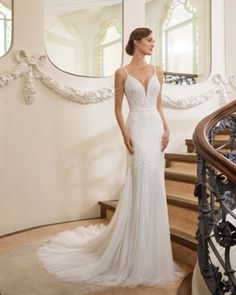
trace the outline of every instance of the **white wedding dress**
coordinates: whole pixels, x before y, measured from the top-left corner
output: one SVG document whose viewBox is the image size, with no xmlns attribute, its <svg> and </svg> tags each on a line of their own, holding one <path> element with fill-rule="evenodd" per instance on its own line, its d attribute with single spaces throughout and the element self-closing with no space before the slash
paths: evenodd
<svg viewBox="0 0 236 295">
<path fill-rule="evenodd" d="M 179 278 L 184 275 L 184 271 L 173 261 L 170 237 L 169 223 L 167 211 L 167 204 L 164 179 L 164 154 L 161 150 L 161 139 L 163 132 L 163 124 L 159 113 L 156 108 L 156 102 L 160 87 L 159 81 L 156 75 L 154 66 L 154 73 L 150 79 L 146 90 L 141 82 L 127 73 L 124 88 L 130 110 L 126 123 L 126 127 L 133 140 L 134 146 L 134 155 L 127 153 L 127 165 L 124 183 L 117 207 L 112 219 L 108 225 L 91 225 L 87 227 L 78 227 L 77 229 L 63 232 L 52 238 L 38 250 L 39 258 L 48 271 L 54 274 L 60 279 L 66 281 L 76 281 L 96 284 L 102 286 L 123 286 L 134 287 L 138 285 L 156 286 L 175 282 Z"/>
</svg>

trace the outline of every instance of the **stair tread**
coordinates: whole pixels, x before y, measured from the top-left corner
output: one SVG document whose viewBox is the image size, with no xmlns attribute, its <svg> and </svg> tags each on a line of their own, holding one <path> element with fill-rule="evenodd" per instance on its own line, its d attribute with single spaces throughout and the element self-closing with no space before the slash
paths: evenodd
<svg viewBox="0 0 236 295">
<path fill-rule="evenodd" d="M 187 171 L 185 171 L 177 169 L 174 167 L 168 167 L 164 169 L 167 171 L 173 173 L 182 174 L 191 175 L 195 176 L 197 174 L 192 172 L 192 171 L 185 170 Z"/>
<path fill-rule="evenodd" d="M 185 203 L 185 202 L 190 204 L 198 206 L 198 203 L 197 198 L 196 198 L 193 196 L 187 196 L 177 194 L 167 193 L 167 199 L 171 200 L 175 200 L 180 202 Z M 97 203 L 106 205 L 107 207 L 111 206 L 115 208 L 116 208 L 119 200 L 114 200 L 100 201 Z"/>
<path fill-rule="evenodd" d="M 196 172 L 186 170 L 178 169 L 174 168 L 176 167 L 166 167 L 165 170 L 165 175 L 166 177 L 170 176 L 174 177 L 174 176 L 178 177 L 189 178 L 193 180 L 191 181 L 196 181 L 197 177 L 197 176 Z"/>
<path fill-rule="evenodd" d="M 197 230 L 197 224 L 194 225 L 194 224 L 187 222 L 184 220 L 184 216 L 173 216 L 173 215 L 169 217 L 169 222 L 171 238 L 172 241 L 194 251 L 196 251 L 197 246 L 197 242 L 195 238 L 196 228 Z M 101 205 L 105 205 L 107 210 L 108 209 L 109 209 L 114 212 L 118 203 L 118 200 L 111 200 L 107 201 L 100 201 L 99 204 Z M 197 223 L 197 219 L 196 222 Z"/>
<path fill-rule="evenodd" d="M 173 218 L 172 216 L 170 223 L 171 227 L 175 232 L 184 233 L 186 232 L 186 235 L 193 236 L 193 231 L 195 228 L 193 229 L 193 224 L 189 223 L 186 223 L 184 220 L 184 218 L 174 216 Z M 114 211 L 117 205 L 118 201 L 119 200 L 110 200 L 108 201 L 99 201 L 100 206 L 101 205 L 103 204 L 107 206 L 107 205 L 112 207 L 112 208 Z M 183 221 L 184 223 L 184 231 L 183 228 Z"/>
<path fill-rule="evenodd" d="M 191 266 L 176 258 L 174 258 L 174 260 L 179 266 L 185 270 L 186 276 L 190 273 L 192 273 L 193 269 L 193 267 L 191 267 Z"/>
<path fill-rule="evenodd" d="M 180 153 L 165 153 L 165 158 L 169 160 L 184 160 L 182 161 L 187 160 L 192 162 L 196 162 L 197 158 L 197 154 L 193 152 L 190 153 L 184 152 Z"/>
<path fill-rule="evenodd" d="M 167 201 L 175 201 L 180 203 L 180 205 L 183 204 L 183 205 L 187 203 L 187 204 L 191 205 L 197 209 L 198 209 L 198 199 L 193 196 L 186 196 L 177 194 L 173 194 L 169 193 L 167 195 Z M 107 208 L 112 207 L 112 209 L 115 209 L 117 206 L 119 200 L 108 200 L 106 201 L 99 201 L 99 205 L 100 204 L 106 205 Z"/>
<path fill-rule="evenodd" d="M 196 247 L 198 243 L 198 242 L 196 238 L 195 239 L 195 234 L 190 234 L 184 231 L 181 231 L 177 228 L 175 228 L 170 225 L 170 231 L 171 235 L 173 235 L 189 242 L 195 245 Z"/>
<path fill-rule="evenodd" d="M 101 205 L 105 205 L 106 207 L 107 208 L 113 211 L 115 211 L 116 208 L 118 203 L 118 200 L 110 200 L 106 201 L 99 201 L 98 204 Z"/>
<path fill-rule="evenodd" d="M 196 244 L 197 242 L 195 238 L 197 228 L 197 224 L 190 223 L 186 223 L 183 219 L 175 216 L 175 217 L 170 218 L 169 224 L 170 222 L 170 227 L 171 233 L 175 233 L 175 234 L 184 238 L 195 243 Z M 184 223 L 184 227 L 183 225 Z"/>
<path fill-rule="evenodd" d="M 196 199 L 193 195 L 191 196 L 187 196 L 175 194 L 168 193 L 167 196 L 167 202 L 170 204 L 172 204 L 184 207 L 189 207 L 194 210 L 198 211 L 198 202 L 197 197 Z"/>
<path fill-rule="evenodd" d="M 197 198 L 192 194 L 191 196 L 189 195 L 183 195 L 176 193 L 167 193 L 167 197 L 169 198 L 173 198 L 185 201 L 190 202 L 193 204 L 198 204 Z"/>
</svg>

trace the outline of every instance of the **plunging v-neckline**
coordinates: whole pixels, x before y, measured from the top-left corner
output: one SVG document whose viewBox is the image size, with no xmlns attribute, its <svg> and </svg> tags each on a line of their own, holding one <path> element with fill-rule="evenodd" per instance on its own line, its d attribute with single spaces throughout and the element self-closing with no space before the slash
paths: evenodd
<svg viewBox="0 0 236 295">
<path fill-rule="evenodd" d="M 148 82 L 147 87 L 146 89 L 145 87 L 141 81 L 133 76 L 127 73 L 128 74 L 126 75 L 131 77 L 140 83 L 141 87 L 142 86 L 145 93 L 145 97 L 147 97 L 147 93 L 148 91 L 149 85 L 152 79 L 155 75 L 155 73 L 152 75 Z"/>
</svg>

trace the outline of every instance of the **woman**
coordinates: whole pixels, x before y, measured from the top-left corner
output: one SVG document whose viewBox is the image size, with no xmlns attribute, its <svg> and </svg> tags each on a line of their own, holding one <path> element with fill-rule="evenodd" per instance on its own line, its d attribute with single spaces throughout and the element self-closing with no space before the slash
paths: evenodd
<svg viewBox="0 0 236 295">
<path fill-rule="evenodd" d="M 40 258 L 47 270 L 56 275 L 59 279 L 67 281 L 77 281 L 97 284 L 104 286 L 123 286 L 134 287 L 138 285 L 156 286 L 171 283 L 184 274 L 180 267 L 174 263 L 172 255 L 164 179 L 164 152 L 169 140 L 169 130 L 161 108 L 161 91 L 163 80 L 163 75 L 160 68 L 151 66 L 145 62 L 145 55 L 151 55 L 154 46 L 154 42 L 151 29 L 146 28 L 137 28 L 131 34 L 125 51 L 133 57 L 129 64 L 115 71 L 115 114 L 127 148 L 127 166 L 124 184 L 115 213 L 109 225 L 98 225 L 86 227 L 80 227 L 74 230 L 61 233 L 55 237 L 47 244 L 40 248 L 38 252 Z M 125 92 L 130 110 L 127 120 L 125 125 L 122 113 L 122 100 Z"/>
</svg>

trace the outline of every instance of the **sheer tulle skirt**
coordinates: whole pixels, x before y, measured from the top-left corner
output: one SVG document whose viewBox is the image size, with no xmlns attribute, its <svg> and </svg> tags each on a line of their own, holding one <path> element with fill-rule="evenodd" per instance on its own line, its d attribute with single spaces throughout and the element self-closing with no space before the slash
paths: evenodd
<svg viewBox="0 0 236 295">
<path fill-rule="evenodd" d="M 156 286 L 171 283 L 184 275 L 183 270 L 173 261 L 171 245 L 164 178 L 164 155 L 161 151 L 161 138 L 163 131 L 163 126 L 158 111 L 144 111 L 130 112 L 126 124 L 127 128 L 133 139 L 135 152 L 131 156 L 127 151 L 127 164 L 125 180 L 116 210 L 111 221 L 108 225 L 99 224 L 86 227 L 78 227 L 77 229 L 63 232 L 55 236 L 38 250 L 39 258 L 47 270 L 61 280 L 86 282 L 104 286 L 125 286 L 134 287 L 138 285 Z"/>
</svg>

